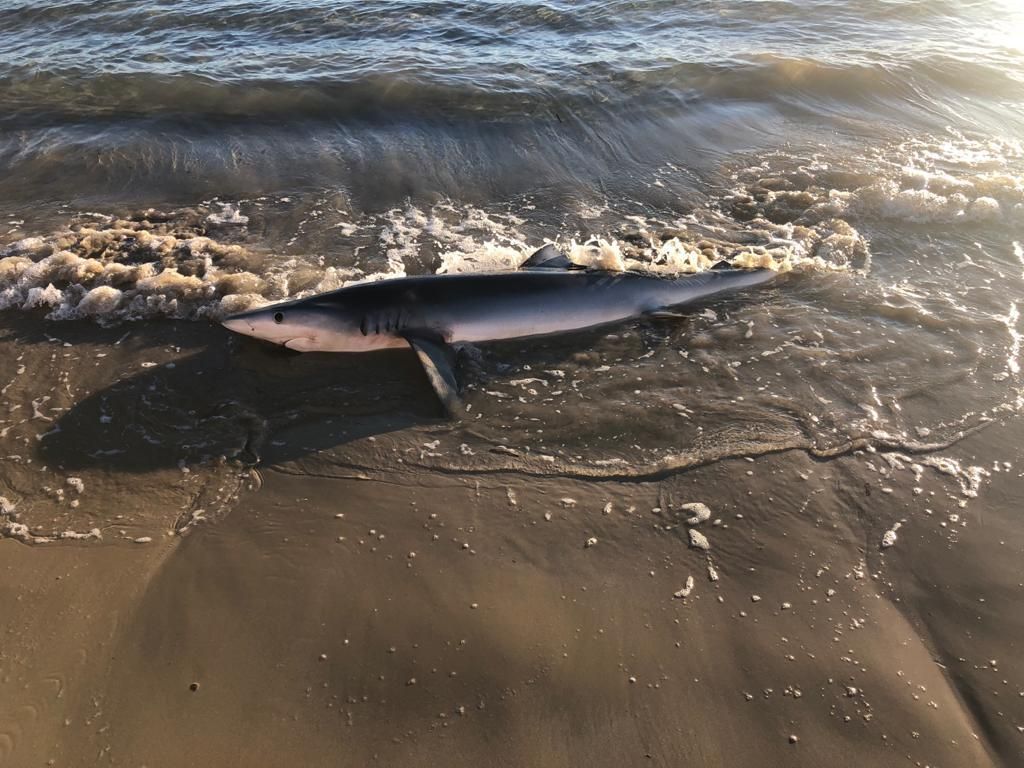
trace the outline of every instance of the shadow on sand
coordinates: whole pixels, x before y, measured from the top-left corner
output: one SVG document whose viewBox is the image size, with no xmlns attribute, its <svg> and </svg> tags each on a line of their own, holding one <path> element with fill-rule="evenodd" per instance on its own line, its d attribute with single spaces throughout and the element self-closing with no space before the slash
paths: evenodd
<svg viewBox="0 0 1024 768">
<path fill-rule="evenodd" d="M 48 465 L 71 470 L 94 468 L 113 471 L 142 472 L 226 458 L 253 465 L 274 466 L 359 439 L 431 423 L 449 423 L 412 350 L 390 350 L 366 354 L 294 353 L 202 323 L 168 322 L 104 329 L 78 322 L 47 328 L 84 353 L 77 364 L 83 373 L 96 370 L 100 377 L 88 395 L 73 401 L 38 445 L 38 458 Z M 605 329 L 543 339 L 490 344 L 487 355 L 471 348 L 460 355 L 460 381 L 480 384 L 492 376 L 502 379 L 518 360 L 555 368 L 592 355 L 588 350 L 607 346 Z M 640 354 L 637 349 L 659 347 L 686 334 L 687 321 L 641 323 L 632 342 L 619 341 L 627 358 Z M 53 337 L 27 326 L 13 332 L 21 346 L 55 341 Z M 89 347 L 105 355 L 97 368 Z"/>
<path fill-rule="evenodd" d="M 227 457 L 251 464 L 278 464 L 370 435 L 380 434 L 442 419 L 443 413 L 413 353 L 399 350 L 359 355 L 294 353 L 251 340 L 232 337 L 227 331 L 202 324 L 171 323 L 132 328 L 130 343 L 116 348 L 111 341 L 125 332 L 92 328 L 84 331 L 93 343 L 107 341 L 106 384 L 71 405 L 37 447 L 42 462 L 69 470 L 93 468 L 115 471 L 141 472 Z M 281 428 L 301 426 L 301 439 L 275 440 L 273 435 Z M 131 371 L 109 384 L 115 366 Z M 180 350 L 171 354 L 170 347 L 195 350 L 182 357 Z M 61 330 L 62 335 L 81 334 L 82 329 Z M 80 361 L 84 370 L 93 363 L 88 356 Z M 158 361 L 141 368 L 139 360 Z"/>
</svg>

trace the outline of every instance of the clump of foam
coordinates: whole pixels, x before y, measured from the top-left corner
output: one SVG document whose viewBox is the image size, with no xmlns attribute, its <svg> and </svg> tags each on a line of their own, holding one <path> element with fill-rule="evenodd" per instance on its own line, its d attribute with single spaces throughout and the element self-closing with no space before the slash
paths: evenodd
<svg viewBox="0 0 1024 768">
<path fill-rule="evenodd" d="M 636 270 L 666 275 L 690 274 L 707 270 L 722 262 L 744 269 L 769 269 L 781 272 L 796 270 L 823 271 L 846 271 L 856 267 L 866 269 L 870 262 L 870 254 L 864 238 L 844 220 L 833 219 L 810 227 L 791 224 L 776 224 L 762 218 L 755 218 L 741 226 L 735 221 L 713 211 L 702 211 L 676 223 L 671 227 L 659 226 L 634 216 L 637 229 L 621 231 L 616 239 L 596 238 L 580 243 L 574 240 L 567 246 L 567 253 L 574 262 L 590 267 L 615 271 Z"/>
<path fill-rule="evenodd" d="M 148 277 L 137 282 L 136 289 L 142 294 L 155 294 L 175 298 L 195 298 L 206 289 L 207 284 L 204 280 L 192 275 L 183 275 L 174 268 L 167 268 L 152 277 Z"/>
<path fill-rule="evenodd" d="M 0 258 L 0 283 L 6 283 L 11 282 L 19 278 L 32 264 L 32 259 L 24 256 L 17 255 Z"/>
<path fill-rule="evenodd" d="M 530 246 L 519 229 L 524 220 L 510 213 L 488 211 L 472 206 L 456 206 L 448 201 L 434 206 L 428 214 L 423 214 L 424 232 L 436 243 L 438 264 L 434 270 L 439 274 L 504 271 L 516 269 L 539 245 Z"/>
<path fill-rule="evenodd" d="M 250 272 L 236 272 L 238 273 L 225 274 L 218 277 L 215 284 L 216 291 L 222 295 L 241 294 L 261 294 L 268 290 L 268 282 Z"/>
<path fill-rule="evenodd" d="M 403 210 L 394 209 L 385 213 L 385 222 L 379 236 L 379 242 L 387 261 L 387 273 L 404 274 L 407 261 L 416 257 L 419 252 L 419 237 L 429 227 L 430 219 L 424 212 L 414 206 L 410 206 Z"/>
<path fill-rule="evenodd" d="M 0 258 L 4 259 L 18 256 L 23 257 L 30 257 L 46 255 L 50 249 L 50 245 L 44 237 L 34 236 L 35 237 L 24 238 L 9 244 L 7 246 L 0 248 Z"/>
<path fill-rule="evenodd" d="M 516 247 L 501 245 L 492 241 L 488 241 L 466 252 L 457 250 L 440 253 L 441 264 L 435 271 L 439 274 L 449 274 L 471 272 L 488 272 L 514 270 L 529 256 L 529 249 L 521 249 Z"/>
<path fill-rule="evenodd" d="M 63 293 L 51 283 L 47 283 L 46 287 L 33 287 L 29 289 L 22 305 L 23 308 L 30 309 L 47 306 L 59 306 L 63 299 Z"/>
<path fill-rule="evenodd" d="M 1002 201 L 991 196 L 978 194 L 978 190 L 971 182 L 966 182 L 956 191 L 949 193 L 933 191 L 929 188 L 919 188 L 903 189 L 896 181 L 886 180 L 845 194 L 845 200 L 850 211 L 861 214 L 873 214 L 884 218 L 895 219 L 918 223 L 953 223 L 958 221 L 977 222 L 991 222 L 1003 219 L 1007 211 L 1012 211 L 1020 196 L 1015 185 L 1001 189 Z M 985 180 L 979 180 L 983 187 Z"/>
<path fill-rule="evenodd" d="M 714 254 L 709 256 L 707 251 L 699 249 L 695 243 L 681 241 L 678 237 L 673 237 L 657 245 L 651 267 L 655 271 L 673 273 L 695 273 L 711 268 L 715 262 Z"/>
<path fill-rule="evenodd" d="M 615 240 L 598 237 L 579 244 L 576 240 L 571 240 L 567 248 L 567 256 L 575 263 L 595 269 L 603 269 L 611 271 L 622 271 L 627 268 L 626 259 L 621 244 Z"/>
<path fill-rule="evenodd" d="M 97 286 L 86 293 L 76 307 L 77 312 L 83 316 L 98 317 L 113 314 L 121 303 L 124 292 L 111 286 Z"/>
<path fill-rule="evenodd" d="M 85 532 L 78 532 L 71 530 L 67 530 L 50 534 L 43 534 L 33 530 L 26 524 L 19 521 L 15 504 L 4 497 L 0 496 L 0 538 L 9 538 L 27 544 L 38 544 L 51 543 L 62 540 L 102 540 L 102 532 L 97 527 Z M 81 489 L 76 488 L 80 494 L 84 488 L 84 484 Z"/>
<path fill-rule="evenodd" d="M 230 294 L 222 298 L 214 310 L 209 313 L 212 318 L 222 317 L 260 307 L 268 303 L 267 299 L 260 295 L 250 293 L 248 294 Z"/>
<path fill-rule="evenodd" d="M 863 216 L 925 224 L 987 223 L 1018 219 L 1024 211 L 1024 178 L 1013 165 L 1022 155 L 1012 148 L 957 136 L 950 140 L 922 140 L 876 151 L 865 156 L 794 166 L 791 157 L 745 169 L 734 175 L 739 185 L 726 202 L 738 216 L 766 218 L 771 221 L 813 225 L 832 219 Z"/>
<path fill-rule="evenodd" d="M 207 216 L 207 221 L 216 225 L 226 225 L 243 226 L 248 223 L 249 217 L 242 214 L 237 206 L 227 203 L 222 203 L 220 212 L 216 213 L 212 213 Z"/>
<path fill-rule="evenodd" d="M 189 223 L 161 215 L 157 224 L 143 216 L 129 220 L 95 217 L 46 238 L 38 237 L 19 240 L 0 250 L 0 309 L 48 310 L 47 318 L 57 320 L 88 318 L 102 322 L 153 317 L 193 318 L 206 317 L 217 319 L 233 311 L 288 296 L 276 290 L 278 286 L 250 271 L 262 262 L 262 258 L 240 245 L 220 242 L 188 230 Z"/>
<path fill-rule="evenodd" d="M 622 238 L 599 236 L 581 241 L 573 239 L 564 244 L 555 243 L 573 263 L 587 268 L 611 271 L 641 271 L 669 276 L 702 272 L 723 261 L 737 268 L 773 270 L 783 272 L 799 269 L 827 271 L 848 270 L 853 261 L 868 262 L 867 246 L 862 237 L 844 221 L 834 221 L 815 229 L 805 229 L 800 233 L 758 219 L 753 224 L 760 228 L 746 230 L 741 243 L 697 233 L 678 235 L 673 230 L 658 232 L 648 231 L 624 233 Z M 490 240 L 463 250 L 441 252 L 438 274 L 516 270 L 540 245 L 503 245 Z"/>
</svg>

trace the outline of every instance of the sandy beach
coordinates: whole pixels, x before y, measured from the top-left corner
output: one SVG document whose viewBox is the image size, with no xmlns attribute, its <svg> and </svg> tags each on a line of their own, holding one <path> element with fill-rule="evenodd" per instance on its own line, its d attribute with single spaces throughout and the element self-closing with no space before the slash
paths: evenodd
<svg viewBox="0 0 1024 768">
<path fill-rule="evenodd" d="M 977 500 L 963 495 L 954 478 L 929 470 L 913 486 L 908 469 L 883 476 L 864 467 L 886 465 L 880 454 L 861 453 L 825 462 L 791 451 L 751 460 L 726 460 L 653 482 L 597 482 L 505 472 L 356 471 L 334 463 L 310 471 L 311 456 L 250 471 L 236 504 L 222 519 L 174 533 L 172 519 L 150 541 L 115 540 L 108 520 L 102 542 L 0 543 L 4 631 L 0 743 L 8 765 L 498 765 L 1012 765 L 1022 757 L 1024 670 L 1019 658 L 1022 537 L 1017 518 L 1021 481 L 1017 469 L 995 473 Z M 955 455 L 1016 455 L 1014 428 L 996 424 L 956 446 Z M 691 526 L 681 505 L 711 499 L 709 519 Z M 430 425 L 413 428 L 428 443 Z"/>
</svg>

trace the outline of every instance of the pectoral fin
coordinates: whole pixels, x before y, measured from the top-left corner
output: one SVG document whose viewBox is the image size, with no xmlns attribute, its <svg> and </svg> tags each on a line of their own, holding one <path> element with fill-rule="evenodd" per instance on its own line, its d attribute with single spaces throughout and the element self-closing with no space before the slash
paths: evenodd
<svg viewBox="0 0 1024 768">
<path fill-rule="evenodd" d="M 405 338 L 416 353 L 433 388 L 449 416 L 460 416 L 463 412 L 463 405 L 458 393 L 458 386 L 453 367 L 453 352 L 443 341 L 429 339 L 422 336 L 407 334 Z"/>
</svg>

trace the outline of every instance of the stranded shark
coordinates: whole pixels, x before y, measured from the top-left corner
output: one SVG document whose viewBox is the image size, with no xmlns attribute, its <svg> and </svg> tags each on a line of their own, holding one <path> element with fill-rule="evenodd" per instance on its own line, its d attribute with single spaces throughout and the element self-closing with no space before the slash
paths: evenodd
<svg viewBox="0 0 1024 768">
<path fill-rule="evenodd" d="M 517 271 L 404 277 L 357 284 L 303 299 L 276 304 L 231 316 L 222 322 L 228 329 L 300 351 L 363 352 L 391 348 L 411 347 L 417 355 L 433 387 L 449 414 L 457 413 L 461 406 L 452 361 L 451 344 L 493 341 L 570 332 L 642 317 L 672 317 L 679 306 L 770 281 L 776 273 L 767 269 L 743 270 L 722 265 L 705 272 L 670 279 L 640 272 L 614 272 L 584 268 L 572 262 L 552 245 L 546 245 L 524 262 Z"/>
</svg>

